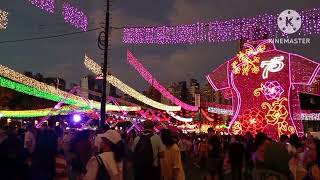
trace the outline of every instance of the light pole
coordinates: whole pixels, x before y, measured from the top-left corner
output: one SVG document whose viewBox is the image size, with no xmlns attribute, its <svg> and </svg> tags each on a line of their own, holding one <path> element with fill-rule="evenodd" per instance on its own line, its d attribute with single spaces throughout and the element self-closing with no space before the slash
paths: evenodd
<svg viewBox="0 0 320 180">
<path fill-rule="evenodd" d="M 106 83 L 107 75 L 107 70 L 108 56 L 109 38 L 109 22 L 110 24 L 109 17 L 110 5 L 109 0 L 106 0 L 106 5 L 107 9 L 106 10 L 105 25 L 105 29 L 99 35 L 98 41 L 98 45 L 101 50 L 104 50 L 104 61 L 102 71 L 103 81 L 101 105 L 100 113 L 100 117 L 99 126 L 100 128 L 104 125 L 106 116 L 106 91 L 107 81 Z M 104 34 L 104 39 L 103 37 Z"/>
</svg>

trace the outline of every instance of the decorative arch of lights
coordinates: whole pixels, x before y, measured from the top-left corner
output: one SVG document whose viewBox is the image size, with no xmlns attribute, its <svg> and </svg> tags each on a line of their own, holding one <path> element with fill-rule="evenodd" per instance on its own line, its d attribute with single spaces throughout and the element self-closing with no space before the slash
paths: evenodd
<svg viewBox="0 0 320 180">
<path fill-rule="evenodd" d="M 56 110 L 52 112 L 52 108 L 48 108 L 32 110 L 12 110 L 14 111 L 6 110 L 0 110 L 0 114 L 2 114 L 2 117 L 7 118 L 29 118 L 40 117 L 44 117 L 50 115 L 50 114 L 54 116 L 59 115 L 67 115 L 71 112 L 72 112 L 75 107 L 73 106 L 64 106 L 60 108 L 62 109 Z M 85 112 L 87 110 L 78 110 L 81 112 Z"/>
<path fill-rule="evenodd" d="M 198 107 L 189 105 L 183 102 L 174 96 L 163 86 L 159 83 L 145 67 L 139 62 L 137 58 L 135 58 L 133 54 L 128 50 L 127 53 L 127 61 L 134 67 L 136 71 L 138 71 L 141 76 L 151 85 L 157 90 L 165 97 L 175 104 L 182 107 L 183 109 L 191 111 L 198 111 Z"/>
<path fill-rule="evenodd" d="M 51 86 L 28 77 L 12 70 L 0 64 L 0 86 L 15 90 L 16 91 L 41 98 L 50 100 L 58 102 L 62 101 L 66 97 L 67 97 L 64 101 L 65 104 L 67 104 L 90 109 L 92 108 L 96 109 L 100 109 L 100 103 L 95 101 L 90 100 L 89 103 L 92 107 L 89 106 L 87 101 L 82 98 L 82 97 L 71 94 Z M 121 111 L 124 109 L 127 111 L 138 111 L 142 108 L 138 107 L 118 106 L 108 104 L 106 107 L 106 111 Z"/>
<path fill-rule="evenodd" d="M 111 84 L 116 87 L 123 92 L 140 101 L 148 105 L 157 109 L 159 109 L 167 111 L 180 111 L 182 107 L 178 106 L 171 106 L 160 103 L 149 98 L 143 95 L 137 91 L 127 85 L 114 76 L 112 75 L 108 75 L 107 77 L 107 81 Z M 84 63 L 87 68 L 91 71 L 97 76 L 101 75 L 102 73 L 100 65 L 99 65 L 94 61 L 87 56 L 85 55 Z"/>
<path fill-rule="evenodd" d="M 268 133 L 270 137 L 276 138 L 283 134 L 297 133 L 299 136 L 304 134 L 299 97 L 299 92 L 309 93 L 312 85 L 315 81 L 315 79 L 320 70 L 320 64 L 311 60 L 296 54 L 286 52 L 276 49 L 272 40 L 263 40 L 244 43 L 244 50 L 240 51 L 235 57 L 220 66 L 207 76 L 208 81 L 215 91 L 232 91 L 232 109 L 224 113 L 232 113 L 232 119 L 229 125 L 230 132 L 241 134 L 248 131 L 254 133 L 261 131 Z M 316 95 L 320 95 L 319 91 Z"/>
<path fill-rule="evenodd" d="M 206 23 L 199 22 L 192 24 L 187 24 L 175 26 L 166 26 L 144 27 L 132 27 L 124 28 L 123 33 L 123 42 L 127 44 L 159 44 L 163 45 L 168 44 L 188 44 L 205 43 L 207 42 L 211 43 L 233 41 L 243 39 L 252 40 L 263 39 L 265 35 L 269 35 L 269 38 L 286 37 L 287 35 L 281 32 L 277 25 L 277 19 L 279 14 L 262 14 L 251 18 L 242 18 L 218 21 L 217 20 Z M 302 28 L 296 33 L 300 36 L 309 36 L 315 34 L 320 34 L 320 8 L 315 8 L 299 11 L 302 18 Z"/>
</svg>

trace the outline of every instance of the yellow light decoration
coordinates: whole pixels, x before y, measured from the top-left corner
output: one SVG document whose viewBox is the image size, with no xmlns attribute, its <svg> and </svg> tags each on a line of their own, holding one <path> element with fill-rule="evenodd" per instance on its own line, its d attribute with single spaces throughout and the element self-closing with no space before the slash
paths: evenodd
<svg viewBox="0 0 320 180">
<path fill-rule="evenodd" d="M 2 65 L 0 65 L 0 76 L 2 76 L 12 80 L 28 86 L 33 87 L 38 89 L 61 97 L 68 98 L 72 99 L 78 103 L 77 106 L 82 107 L 86 107 L 88 106 L 88 102 L 81 97 L 61 90 L 54 87 L 38 81 L 34 79 L 28 77 Z M 118 106 L 110 104 L 106 105 L 106 111 L 138 111 L 142 109 L 140 107 L 122 106 Z M 96 109 L 100 109 L 100 103 L 95 101 L 89 100 L 89 103 Z"/>
<path fill-rule="evenodd" d="M 274 101 L 271 105 L 267 102 L 263 102 L 261 106 L 264 109 L 268 109 L 268 112 L 266 116 L 267 123 L 273 125 L 277 124 L 277 123 L 285 121 L 288 115 L 288 112 L 286 108 L 283 104 L 284 101 L 287 101 L 287 98 L 282 97 L 281 99 Z"/>
<path fill-rule="evenodd" d="M 260 70 L 258 65 L 255 64 L 260 62 L 260 57 L 254 56 L 265 51 L 266 47 L 265 45 L 260 45 L 256 50 L 251 48 L 246 49 L 244 52 L 241 52 L 241 51 L 237 54 L 238 60 L 234 61 L 231 65 L 233 69 L 233 73 L 236 74 L 240 74 L 242 70 L 242 75 L 244 75 L 248 76 L 249 71 L 251 70 L 252 73 L 257 74 Z M 252 58 L 249 56 L 253 56 Z"/>
<path fill-rule="evenodd" d="M 293 134 L 295 132 L 294 127 L 290 126 L 288 126 L 288 122 L 285 121 L 278 124 L 278 133 L 279 137 L 284 134 L 288 134 L 286 133 L 284 132 L 290 132 L 288 133 Z"/>
<path fill-rule="evenodd" d="M 283 104 L 284 101 L 287 101 L 287 98 L 282 97 L 281 99 L 275 101 L 271 104 L 270 104 L 267 102 L 263 102 L 261 106 L 264 109 L 268 109 L 268 112 L 265 117 L 266 117 L 267 123 L 273 125 L 277 125 L 278 127 L 278 132 L 279 138 L 284 132 L 282 131 L 288 131 L 292 134 L 294 132 L 294 128 L 292 126 L 288 126 L 288 122 L 287 124 L 286 119 L 287 118 L 289 113 L 288 112 L 286 108 Z"/>
<path fill-rule="evenodd" d="M 0 110 L 0 114 L 4 115 L 3 116 L 3 117 L 14 118 L 26 118 L 39 117 L 48 116 L 49 114 L 53 116 L 58 115 L 66 115 L 70 113 L 73 109 L 75 107 L 69 106 L 65 106 L 60 109 L 53 111 L 52 112 L 52 108 L 39 109 L 33 110 L 11 110 L 13 111 L 7 110 Z M 77 111 L 79 111 L 78 109 Z M 80 111 L 82 111 L 81 109 Z M 83 112 L 85 112 L 84 110 Z"/>
<path fill-rule="evenodd" d="M 241 123 L 237 121 L 237 123 L 236 121 L 232 127 L 232 133 L 236 135 L 242 134 L 242 128 Z"/>
<path fill-rule="evenodd" d="M 266 45 L 264 44 L 260 45 L 256 48 L 256 51 L 254 48 L 250 47 L 245 50 L 245 53 L 248 55 L 256 55 L 260 53 L 263 53 L 266 49 Z"/>
<path fill-rule="evenodd" d="M 143 103 L 155 108 L 167 111 L 180 111 L 182 107 L 178 106 L 171 106 L 160 103 L 149 98 L 143 95 L 137 91 L 127 85 L 114 76 L 112 75 L 108 75 L 107 77 L 107 81 L 114 86 L 126 94 L 127 94 L 136 99 L 139 101 L 143 102 Z M 84 65 L 96 75 L 98 76 L 102 74 L 101 67 L 94 61 L 85 55 Z"/>
<path fill-rule="evenodd" d="M 0 29 L 6 29 L 7 28 L 8 20 L 8 12 L 1 10 L 0 11 Z"/>
</svg>

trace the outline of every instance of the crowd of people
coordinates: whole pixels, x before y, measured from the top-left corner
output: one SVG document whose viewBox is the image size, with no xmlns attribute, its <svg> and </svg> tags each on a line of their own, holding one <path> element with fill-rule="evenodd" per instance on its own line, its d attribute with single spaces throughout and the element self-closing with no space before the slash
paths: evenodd
<svg viewBox="0 0 320 180">
<path fill-rule="evenodd" d="M 196 180 L 218 180 L 222 179 L 242 180 L 260 179 L 299 180 L 320 180 L 320 140 L 312 137 L 298 137 L 295 133 L 289 136 L 283 135 L 277 140 L 270 139 L 266 134 L 259 132 L 254 136 L 249 133 L 242 135 L 221 135 L 209 127 L 207 134 L 186 134 L 168 129 L 163 129 L 159 132 L 154 132 L 154 125 L 152 121 L 148 120 L 143 122 L 143 132 L 110 129 L 107 125 L 98 131 L 86 130 L 79 131 L 73 130 L 68 130 L 58 127 L 51 128 L 47 127 L 36 129 L 31 125 L 26 129 L 21 129 L 4 126 L 0 127 L 0 179 L 13 180 L 93 180 L 183 180 L 192 178 L 188 175 L 196 168 L 201 172 L 197 177 L 191 177 Z"/>
</svg>

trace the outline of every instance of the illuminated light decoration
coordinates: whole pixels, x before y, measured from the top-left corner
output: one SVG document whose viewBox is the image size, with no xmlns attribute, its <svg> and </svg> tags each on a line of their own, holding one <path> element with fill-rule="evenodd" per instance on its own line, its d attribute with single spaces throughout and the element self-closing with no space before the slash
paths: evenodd
<svg viewBox="0 0 320 180">
<path fill-rule="evenodd" d="M 76 123 L 80 122 L 82 118 L 81 117 L 79 114 L 74 114 L 73 117 L 73 121 Z"/>
<path fill-rule="evenodd" d="M 201 107 L 205 108 L 209 108 L 209 107 L 222 109 L 227 110 L 232 110 L 232 105 L 222 104 L 217 103 L 213 102 L 201 102 Z"/>
<path fill-rule="evenodd" d="M 231 110 L 218 108 L 212 107 L 208 107 L 208 112 L 213 113 L 225 115 L 233 115 L 233 111 Z"/>
<path fill-rule="evenodd" d="M 36 128 L 41 128 L 42 124 L 46 121 L 49 120 L 50 117 L 53 116 L 54 112 L 59 109 L 60 109 L 60 108 L 65 102 L 69 97 L 68 95 L 67 97 L 65 97 L 52 108 L 50 113 L 45 117 L 41 118 L 39 122 L 36 126 Z M 72 88 L 68 94 L 69 95 L 74 94 L 76 92 L 79 94 L 81 94 L 81 92 L 79 92 L 79 87 L 76 86 Z M 89 101 L 88 100 L 82 97 L 85 101 L 91 110 L 93 108 Z"/>
<path fill-rule="evenodd" d="M 183 102 L 174 96 L 163 86 L 155 79 L 152 75 L 138 60 L 128 49 L 127 51 L 127 61 L 134 67 L 136 71 L 138 71 L 141 76 L 151 85 L 157 90 L 165 97 L 170 100 L 170 101 L 176 105 L 181 106 L 181 108 L 182 108 L 189 111 L 198 111 L 198 107 L 189 105 Z"/>
<path fill-rule="evenodd" d="M 110 75 L 107 76 L 107 81 L 114 86 L 126 94 L 127 94 L 132 97 L 139 101 L 143 102 L 145 104 L 155 108 L 167 111 L 180 111 L 182 107 L 178 106 L 170 106 L 160 103 L 149 98 L 143 95 L 137 91 L 127 85 L 118 79 L 114 76 Z M 85 56 L 84 65 L 90 70 L 97 76 L 102 74 L 102 71 L 100 66 L 95 62 L 91 59 L 89 57 Z"/>
<path fill-rule="evenodd" d="M 244 112 L 239 118 L 240 119 L 236 122 L 240 123 L 241 126 L 238 125 L 240 124 L 235 124 L 235 126 L 237 126 L 232 128 L 236 131 L 238 131 L 237 134 L 240 134 L 240 129 L 242 134 L 243 133 L 249 132 L 255 135 L 258 132 L 263 131 L 267 124 L 265 117 L 265 113 L 264 112 L 259 110 L 260 109 L 253 108 L 245 111 Z"/>
<path fill-rule="evenodd" d="M 260 106 L 264 109 L 268 109 L 268 112 L 265 117 L 268 124 L 274 125 L 278 125 L 278 134 L 280 137 L 283 133 L 284 135 L 283 131 L 290 131 L 290 135 L 291 134 L 294 132 L 293 127 L 288 127 L 288 123 L 286 121 L 287 118 L 289 113 L 288 112 L 286 108 L 283 104 L 284 101 L 287 101 L 287 99 L 283 97 L 280 99 L 275 101 L 270 104 L 267 102 L 263 102 Z"/>
<path fill-rule="evenodd" d="M 267 100 L 278 100 L 284 92 L 283 88 L 280 85 L 278 81 L 267 81 L 265 84 L 261 84 L 261 87 L 254 90 L 254 92 L 253 92 L 256 97 L 260 96 L 260 92 L 262 92 L 262 93 Z"/>
<path fill-rule="evenodd" d="M 62 100 L 62 97 L 57 95 L 50 94 L 32 87 L 27 86 L 4 78 L 2 77 L 0 77 L 0 86 L 3 87 L 7 88 L 23 93 L 33 96 L 41 98 L 58 102 L 58 101 Z M 77 102 L 71 99 L 66 100 L 66 104 L 75 105 L 77 104 Z"/>
<path fill-rule="evenodd" d="M 67 3 L 63 3 L 63 7 L 62 14 L 64 18 L 65 22 L 69 23 L 77 28 L 79 28 L 86 32 L 88 24 L 88 19 L 84 12 L 81 11 L 71 5 Z"/>
<path fill-rule="evenodd" d="M 245 50 L 245 54 L 249 56 L 253 56 L 252 55 L 254 56 L 260 54 L 258 53 L 263 53 L 266 49 L 266 45 L 264 44 L 259 45 L 257 48 L 256 48 L 252 46 L 249 45 Z"/>
<path fill-rule="evenodd" d="M 259 39 L 263 39 L 267 34 L 270 38 L 285 37 L 286 35 L 279 28 L 277 24 L 277 19 L 279 14 L 261 14 L 252 18 L 242 18 L 218 21 L 214 21 L 207 23 L 200 23 L 172 26 L 144 27 L 132 27 L 124 28 L 122 40 L 127 44 L 184 44 L 207 43 L 205 42 L 214 43 L 219 42 L 234 41 L 244 39 L 250 41 Z M 315 8 L 313 9 L 298 11 L 302 19 L 302 26 L 297 33 L 300 36 L 309 36 L 313 34 L 320 34 L 320 23 L 319 19 L 320 15 L 320 8 Z"/>
<path fill-rule="evenodd" d="M 264 68 L 262 75 L 263 79 L 267 79 L 268 77 L 268 73 L 271 72 L 278 72 L 282 70 L 284 66 L 283 59 L 284 61 L 284 56 L 278 56 L 280 57 L 275 57 L 268 61 L 262 61 L 261 64 L 261 68 Z"/>
<path fill-rule="evenodd" d="M 201 114 L 209 121 L 214 122 L 215 120 L 216 119 L 211 118 L 205 110 L 201 109 Z"/>
<path fill-rule="evenodd" d="M 73 112 L 74 107 L 70 106 L 66 106 L 64 107 L 63 107 L 59 110 L 52 112 L 51 108 L 42 109 L 30 110 L 12 110 L 14 111 L 6 110 L 0 110 L 0 113 L 3 114 L 3 117 L 12 118 L 27 118 L 42 117 L 47 116 L 51 113 L 52 116 L 61 115 L 67 115 Z M 80 112 L 85 112 L 88 110 L 77 110 Z"/>
<path fill-rule="evenodd" d="M 110 75 L 108 75 L 107 80 L 109 83 L 116 87 L 123 92 L 140 101 L 155 108 L 163 110 L 178 111 L 182 110 L 180 106 L 170 106 L 160 103 L 149 98 L 148 98 L 132 88 L 128 86 L 122 82 L 114 76 Z"/>
<path fill-rule="evenodd" d="M 237 53 L 238 61 L 233 61 L 231 65 L 232 65 L 234 75 L 235 74 L 240 74 L 242 70 L 242 75 L 244 75 L 248 76 L 249 71 L 251 70 L 252 73 L 256 74 L 260 72 L 259 66 L 256 65 L 256 63 L 259 63 L 260 59 L 259 57 L 255 56 L 254 55 L 251 59 L 249 56 L 249 55 L 240 51 L 238 55 Z"/>
<path fill-rule="evenodd" d="M 37 7 L 46 11 L 50 13 L 54 13 L 55 5 L 55 0 L 29 0 L 31 4 L 35 5 Z"/>
<path fill-rule="evenodd" d="M 202 23 L 197 23 L 190 25 L 184 25 L 172 27 L 164 26 L 160 27 L 140 28 L 124 28 L 123 42 L 131 44 L 135 43 L 136 44 L 144 43 L 149 44 L 170 44 L 185 43 L 192 44 L 196 43 L 205 42 L 207 38 L 206 35 L 206 24 Z"/>
<path fill-rule="evenodd" d="M 65 102 L 65 104 L 74 105 L 80 107 L 91 108 L 86 100 L 83 100 L 82 97 L 77 96 L 66 92 L 44 83 L 40 82 L 16 72 L 4 66 L 0 65 L 0 76 L 4 76 L 0 78 L 0 85 L 7 88 L 30 95 L 58 102 L 64 99 L 62 98 L 68 97 Z M 123 108 L 127 111 L 138 111 L 142 108 L 139 107 L 117 106 L 109 104 L 105 106 L 107 111 L 121 111 Z M 100 103 L 95 101 L 89 100 L 89 104 L 92 104 L 94 109 L 100 109 Z M 2 78 L 4 77 L 8 78 L 8 79 Z M 10 79 L 14 81 L 10 81 Z"/>
<path fill-rule="evenodd" d="M 186 122 L 192 122 L 193 120 L 193 118 L 186 118 L 179 116 L 172 112 L 168 111 L 167 112 L 168 114 L 175 119 L 179 121 Z"/>
<path fill-rule="evenodd" d="M 192 125 L 187 123 L 185 124 L 176 126 L 178 127 L 176 128 L 185 129 L 195 129 L 197 125 L 196 124 L 192 124 Z"/>
<path fill-rule="evenodd" d="M 301 113 L 301 119 L 307 121 L 320 121 L 320 113 Z M 1 110 L 0 112 L 1 114 Z"/>
<path fill-rule="evenodd" d="M 278 138 L 280 133 L 289 134 L 294 132 L 301 136 L 304 134 L 304 129 L 301 117 L 301 111 L 299 99 L 299 93 L 310 93 L 313 84 L 320 69 L 320 64 L 304 57 L 296 54 L 286 52 L 276 49 L 272 40 L 263 40 L 244 43 L 244 51 L 250 47 L 256 48 L 263 44 L 265 48 L 264 52 L 258 52 L 248 56 L 260 56 L 260 66 L 262 61 L 269 60 L 275 57 L 283 57 L 285 58 L 281 61 L 284 65 L 281 71 L 270 73 L 269 72 L 267 81 L 262 78 L 263 69 L 257 74 L 251 73 L 247 76 L 233 73 L 232 62 L 238 61 L 238 57 L 236 56 L 223 64 L 207 76 L 208 81 L 215 91 L 232 91 L 232 109 L 234 113 L 229 124 L 229 132 L 232 133 L 232 127 L 239 119 L 244 112 L 249 109 L 256 108 L 267 114 L 269 109 L 262 109 L 261 104 L 268 101 L 264 96 L 255 97 L 254 91 L 263 84 L 264 84 L 268 81 L 276 81 L 281 85 L 283 92 L 279 98 L 285 98 L 288 100 L 281 103 L 289 113 L 283 121 L 288 123 L 280 123 L 273 125 L 270 124 L 262 131 L 272 138 Z M 277 95 L 272 97 L 277 98 Z"/>
<path fill-rule="evenodd" d="M 284 101 L 287 101 L 287 99 L 282 97 L 281 99 L 275 101 L 270 104 L 267 102 L 263 102 L 261 105 L 262 108 L 268 110 L 268 112 L 266 115 L 267 123 L 273 125 L 275 125 L 281 122 L 285 121 L 288 115 L 288 112 L 286 108 L 283 104 Z"/>
<path fill-rule="evenodd" d="M 0 11 L 0 29 L 6 29 L 8 24 L 8 12 L 1 10 Z"/>
</svg>

